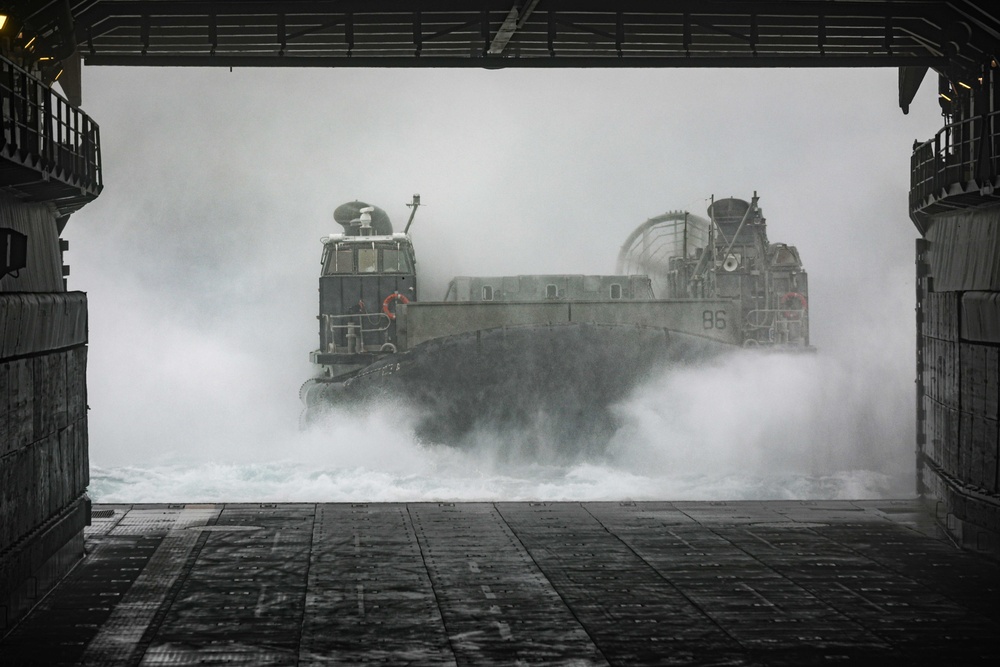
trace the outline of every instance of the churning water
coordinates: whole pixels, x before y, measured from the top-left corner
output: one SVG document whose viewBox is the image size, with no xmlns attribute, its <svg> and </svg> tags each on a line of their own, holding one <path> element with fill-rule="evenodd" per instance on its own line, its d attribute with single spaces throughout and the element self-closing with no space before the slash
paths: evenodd
<svg viewBox="0 0 1000 667">
<path fill-rule="evenodd" d="M 627 500 L 848 499 L 912 496 L 913 492 L 913 412 L 906 372 L 879 361 L 878 355 L 845 360 L 823 354 L 792 355 L 736 352 L 704 364 L 664 371 L 613 407 L 621 424 L 602 452 L 576 456 L 571 452 L 539 450 L 537 443 L 546 441 L 544 414 L 528 432 L 477 432 L 464 449 L 421 441 L 414 434 L 418 416 L 395 405 L 375 405 L 364 411 L 336 409 L 307 432 L 294 430 L 295 415 L 289 415 L 287 433 L 269 436 L 271 456 L 229 460 L 191 455 L 191 451 L 217 451 L 233 444 L 206 441 L 183 456 L 146 466 L 92 467 L 90 493 L 96 503 L 165 502 L 315 502 L 569 500 Z M 518 446 L 531 439 L 532 448 Z"/>
</svg>

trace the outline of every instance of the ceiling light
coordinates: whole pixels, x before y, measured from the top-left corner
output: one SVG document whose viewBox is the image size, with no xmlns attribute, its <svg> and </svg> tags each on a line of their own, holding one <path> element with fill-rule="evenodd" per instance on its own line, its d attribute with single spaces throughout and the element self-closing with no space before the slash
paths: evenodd
<svg viewBox="0 0 1000 667">
<path fill-rule="evenodd" d="M 966 89 L 971 90 L 971 86 L 967 84 L 962 81 L 957 81 L 958 85 Z"/>
<path fill-rule="evenodd" d="M 944 93 L 939 93 L 939 97 L 951 103 L 952 100 L 953 99 L 946 94 Z"/>
<path fill-rule="evenodd" d="M 4 14 L 0 14 L 0 30 L 2 30 L 5 26 L 8 19 L 8 16 Z"/>
</svg>

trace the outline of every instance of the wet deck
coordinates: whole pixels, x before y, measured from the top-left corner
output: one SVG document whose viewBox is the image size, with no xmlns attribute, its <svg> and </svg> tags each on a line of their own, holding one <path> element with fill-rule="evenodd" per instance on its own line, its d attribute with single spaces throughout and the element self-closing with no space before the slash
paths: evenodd
<svg viewBox="0 0 1000 667">
<path fill-rule="evenodd" d="M 97 505 L 87 536 L 88 557 L 0 643 L 0 664 L 172 665 L 241 664 L 269 665 L 386 664 L 804 665 L 880 659 L 886 664 L 994 664 L 1000 653 L 1000 564 L 960 550 L 941 538 L 917 501 L 819 502 L 714 502 L 580 503 Z"/>
</svg>

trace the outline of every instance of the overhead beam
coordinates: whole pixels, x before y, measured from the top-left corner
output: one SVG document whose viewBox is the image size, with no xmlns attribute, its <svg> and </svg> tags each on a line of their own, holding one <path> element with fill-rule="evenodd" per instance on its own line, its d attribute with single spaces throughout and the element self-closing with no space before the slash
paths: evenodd
<svg viewBox="0 0 1000 667">
<path fill-rule="evenodd" d="M 433 67 L 498 69 L 565 68 L 595 67 L 602 68 L 765 68 L 769 67 L 802 68 L 901 67 L 905 66 L 938 68 L 946 66 L 949 62 L 946 56 L 920 55 L 816 56 L 760 56 L 754 57 L 686 56 L 613 57 L 583 56 L 552 58 L 509 58 L 493 56 L 474 58 L 460 58 L 444 56 L 424 56 L 417 58 L 404 56 L 295 56 L 287 54 L 280 59 L 269 56 L 197 55 L 98 55 L 86 55 L 85 64 L 93 66 L 248 67 L 329 67 L 410 68 Z"/>
<path fill-rule="evenodd" d="M 595 67 L 928 67 L 975 73 L 994 56 L 1000 42 L 1000 16 L 985 3 L 971 0 L 799 0 L 795 2 L 727 0 L 621 0 L 476 0 L 389 0 L 377 3 L 350 0 L 44 0 L 45 8 L 70 7 L 72 24 L 50 9 L 38 14 L 40 36 L 73 33 L 89 65 L 373 67 L 467 67 L 482 68 Z M 29 0 L 18 0 L 14 5 L 37 6 Z"/>
<path fill-rule="evenodd" d="M 528 0 L 527 2 L 515 4 L 510 10 L 487 50 L 487 55 L 498 56 L 502 54 L 513 36 L 525 23 L 538 4 L 539 0 Z"/>
</svg>

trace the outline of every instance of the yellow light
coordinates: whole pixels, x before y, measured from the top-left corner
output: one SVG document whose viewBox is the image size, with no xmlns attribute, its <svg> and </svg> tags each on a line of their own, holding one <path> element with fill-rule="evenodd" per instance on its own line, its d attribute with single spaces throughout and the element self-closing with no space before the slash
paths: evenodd
<svg viewBox="0 0 1000 667">
<path fill-rule="evenodd" d="M 958 85 L 966 89 L 967 89 L 971 90 L 971 86 L 967 84 L 962 81 L 957 81 Z"/>
<path fill-rule="evenodd" d="M 42 56 L 37 59 L 41 62 L 53 60 L 52 59 L 52 57 L 48 56 Z"/>
<path fill-rule="evenodd" d="M 30 48 L 36 39 L 36 36 L 33 36 L 25 45 L 24 49 Z"/>
<path fill-rule="evenodd" d="M 940 93 L 939 96 L 945 100 L 949 102 L 951 102 L 952 100 L 953 99 L 944 93 Z"/>
<path fill-rule="evenodd" d="M 61 69 L 55 76 L 53 80 L 53 82 L 58 81 L 64 70 Z"/>
<path fill-rule="evenodd" d="M 4 28 L 8 18 L 6 14 L 0 14 L 0 31 Z"/>
</svg>

